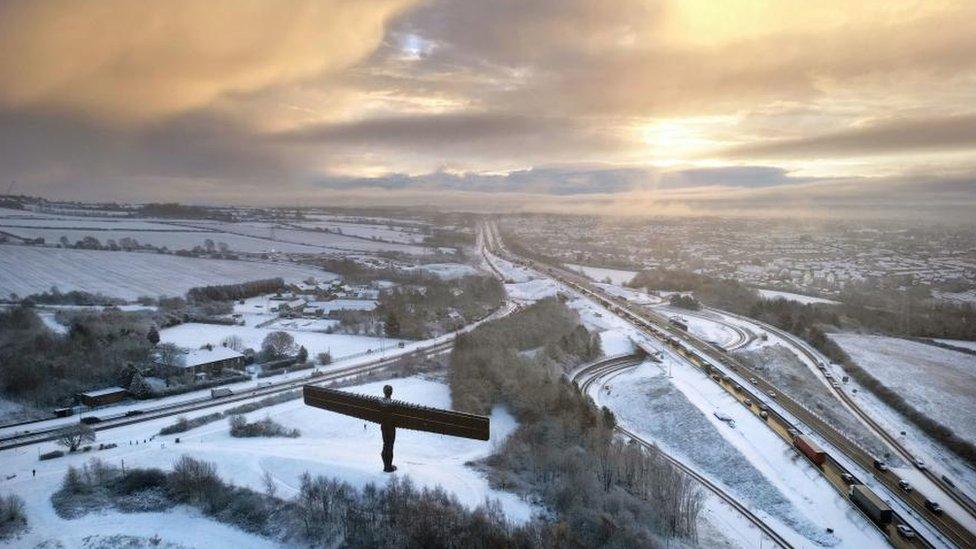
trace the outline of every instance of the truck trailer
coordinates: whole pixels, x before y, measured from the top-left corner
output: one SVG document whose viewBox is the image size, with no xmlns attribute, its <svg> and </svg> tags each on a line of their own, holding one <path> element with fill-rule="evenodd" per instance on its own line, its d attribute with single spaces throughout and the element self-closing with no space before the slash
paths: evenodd
<svg viewBox="0 0 976 549">
<path fill-rule="evenodd" d="M 878 525 L 883 526 L 891 523 L 893 516 L 892 509 L 869 488 L 862 484 L 853 484 L 850 488 L 850 499 L 867 515 Z"/>
</svg>

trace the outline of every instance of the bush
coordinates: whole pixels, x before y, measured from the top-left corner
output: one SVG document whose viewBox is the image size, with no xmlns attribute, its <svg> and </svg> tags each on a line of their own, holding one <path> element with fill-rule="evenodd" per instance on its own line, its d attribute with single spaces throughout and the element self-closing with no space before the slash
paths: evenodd
<svg viewBox="0 0 976 549">
<path fill-rule="evenodd" d="M 230 427 L 230 435 L 236 437 L 281 437 L 296 438 L 300 436 L 300 431 L 297 429 L 289 429 L 275 422 L 268 417 L 253 423 L 248 423 L 246 419 L 240 415 L 234 415 L 229 419 Z"/>
<path fill-rule="evenodd" d="M 11 494 L 4 496 L 0 496 L 0 539 L 8 537 L 24 529 L 27 524 L 27 519 L 24 501 L 17 495 Z"/>
<path fill-rule="evenodd" d="M 65 452 L 61 450 L 55 450 L 47 453 L 40 454 L 39 458 L 41 461 L 53 459 L 61 457 L 65 455 Z"/>
<path fill-rule="evenodd" d="M 179 417 L 174 424 L 162 428 L 159 433 L 161 435 L 167 435 L 185 432 L 200 426 L 217 421 L 223 418 L 223 414 L 217 412 L 209 414 L 191 419 L 187 419 L 184 415 Z"/>
</svg>

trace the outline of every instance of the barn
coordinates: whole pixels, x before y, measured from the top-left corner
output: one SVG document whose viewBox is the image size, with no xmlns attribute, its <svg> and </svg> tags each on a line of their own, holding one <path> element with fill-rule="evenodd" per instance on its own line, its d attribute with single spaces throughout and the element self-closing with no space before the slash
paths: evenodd
<svg viewBox="0 0 976 549">
<path fill-rule="evenodd" d="M 118 402 L 125 398 L 128 394 L 125 388 L 116 386 L 79 393 L 77 396 L 80 403 L 90 407 L 102 406 Z"/>
</svg>

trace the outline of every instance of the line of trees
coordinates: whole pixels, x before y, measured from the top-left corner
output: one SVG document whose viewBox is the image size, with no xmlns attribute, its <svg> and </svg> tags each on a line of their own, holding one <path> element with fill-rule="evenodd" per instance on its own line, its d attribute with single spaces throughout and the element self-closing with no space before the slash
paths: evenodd
<svg viewBox="0 0 976 549">
<path fill-rule="evenodd" d="M 257 280 L 235 284 L 215 285 L 191 288 L 186 294 L 188 299 L 195 302 L 240 300 L 260 295 L 277 293 L 285 289 L 284 280 L 279 277 L 275 278 Z"/>
<path fill-rule="evenodd" d="M 441 489 L 417 489 L 408 478 L 392 477 L 384 487 L 369 483 L 360 490 L 336 479 L 302 475 L 298 492 L 293 498 L 280 498 L 275 477 L 265 474 L 263 493 L 249 488 L 236 486 L 223 480 L 212 463 L 183 456 L 175 462 L 172 471 L 150 468 L 130 468 L 123 473 L 116 466 L 94 458 L 81 468 L 69 467 L 58 491 L 50 498 L 56 511 L 62 518 L 76 518 L 95 511 L 112 508 L 125 512 L 163 511 L 179 504 L 192 506 L 217 521 L 291 545 L 314 547 L 384 547 L 399 548 L 422 547 L 555 547 L 566 544 L 562 525 L 538 520 L 519 526 L 508 524 L 498 502 L 487 502 L 471 511 Z"/>
</svg>

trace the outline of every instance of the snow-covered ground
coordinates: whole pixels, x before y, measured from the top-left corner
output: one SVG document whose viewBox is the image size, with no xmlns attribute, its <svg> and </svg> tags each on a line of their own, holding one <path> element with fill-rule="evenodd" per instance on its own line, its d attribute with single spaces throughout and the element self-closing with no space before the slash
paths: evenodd
<svg viewBox="0 0 976 549">
<path fill-rule="evenodd" d="M 158 534 L 164 541 L 194 547 L 276 547 L 267 540 L 208 519 L 193 510 L 181 507 L 165 513 L 123 513 L 111 511 L 69 520 L 58 518 L 50 504 L 50 496 L 59 486 L 68 465 L 78 466 L 95 456 L 119 466 L 124 459 L 126 467 L 169 467 L 182 454 L 215 463 L 223 479 L 263 492 L 262 477 L 267 470 L 275 481 L 282 497 L 295 495 L 302 472 L 339 478 L 357 487 L 386 482 L 388 475 L 381 472 L 379 427 L 355 419 L 308 407 L 299 399 L 248 414 L 250 421 L 268 416 L 287 426 L 301 429 L 302 437 L 295 439 L 238 439 L 229 436 L 227 421 L 213 423 L 180 435 L 181 442 L 175 445 L 173 436 L 161 437 L 147 443 L 142 442 L 173 421 L 172 417 L 99 432 L 98 443 L 117 442 L 118 448 L 38 462 L 37 449 L 30 447 L 0 452 L 6 474 L 17 477 L 0 481 L 0 492 L 17 494 L 26 501 L 30 531 L 14 543 L 18 546 L 32 547 L 51 539 L 49 547 L 82 547 L 87 536 L 137 535 L 147 537 Z M 513 416 L 497 407 L 491 416 L 492 440 L 484 442 L 403 430 L 398 431 L 394 460 L 400 470 L 395 474 L 409 476 L 418 486 L 439 486 L 456 495 L 462 503 L 472 508 L 488 498 L 498 500 L 510 520 L 523 522 L 537 510 L 513 494 L 490 489 L 484 474 L 465 464 L 488 456 L 517 427 Z M 368 394 L 380 394 L 385 382 L 394 385 L 396 398 L 449 409 L 450 393 L 445 384 L 417 377 L 365 384 L 348 390 Z M 32 478 L 31 469 L 37 469 L 37 478 Z"/>
<path fill-rule="evenodd" d="M 837 304 L 839 302 L 823 298 L 787 292 L 763 289 L 756 289 L 762 297 L 768 299 L 784 299 L 788 301 L 792 301 L 804 304 L 812 304 L 816 303 L 825 304 Z"/>
<path fill-rule="evenodd" d="M 622 286 L 633 279 L 637 272 L 625 270 L 595 267 L 572 264 L 563 264 L 566 268 L 583 274 L 596 282 L 604 282 L 609 278 L 611 284 Z"/>
<path fill-rule="evenodd" d="M 183 257 L 163 254 L 46 248 L 12 245 L 0 245 L 0 296 L 14 293 L 23 296 L 45 291 L 56 285 L 63 292 L 78 290 L 131 300 L 144 296 L 180 296 L 193 287 L 218 284 L 228 284 L 268 278 L 281 277 L 289 281 L 297 281 L 311 277 L 328 280 L 336 276 L 316 268 L 288 263 L 218 260 Z"/>
<path fill-rule="evenodd" d="M 231 326 L 195 323 L 187 323 L 161 330 L 160 335 L 162 343 L 172 343 L 185 348 L 195 349 L 207 344 L 219 346 L 222 340 L 230 336 L 238 336 L 243 342 L 244 346 L 259 350 L 265 337 L 276 329 L 245 326 Z M 395 347 L 403 340 L 386 338 L 285 330 L 294 338 L 296 345 L 304 346 L 311 357 L 315 357 L 318 353 L 329 352 L 334 359 L 366 352 L 370 350 L 374 352 Z"/>
<path fill-rule="evenodd" d="M 963 439 L 976 443 L 976 382 L 976 356 L 899 338 L 851 334 L 833 334 L 829 335 L 849 354 L 855 362 L 888 387 L 898 392 L 912 406 L 934 420 L 950 428 Z"/>
<path fill-rule="evenodd" d="M 664 302 L 661 297 L 638 290 L 615 284 L 599 283 L 595 283 L 595 285 L 611 295 L 622 298 L 632 303 L 639 305 L 655 305 Z"/>
<path fill-rule="evenodd" d="M 670 363 L 671 378 L 666 377 L 667 367 L 649 363 L 614 377 L 594 392 L 597 402 L 611 408 L 621 423 L 721 484 L 782 531 L 798 546 L 882 547 L 886 544 L 873 526 L 845 501 L 814 467 L 725 391 L 702 373 L 671 357 L 665 357 Z M 714 416 L 717 410 L 736 421 L 734 429 Z M 825 533 L 827 528 L 834 528 L 834 535 Z"/>
<path fill-rule="evenodd" d="M 322 249 L 369 252 L 392 251 L 418 255 L 425 253 L 429 250 L 423 246 L 377 241 L 339 234 L 287 228 L 275 226 L 273 231 L 275 246 L 280 242 L 314 247 Z M 225 233 L 269 239 L 272 233 L 272 224 L 264 222 L 228 223 L 210 221 L 206 223 L 192 222 L 186 222 L 184 226 L 210 228 Z"/>
<path fill-rule="evenodd" d="M 469 265 L 458 263 L 440 263 L 436 264 L 426 264 L 416 267 L 417 270 L 424 271 L 446 280 L 450 280 L 466 276 L 479 274 L 476 269 Z"/>
<path fill-rule="evenodd" d="M 392 242 L 411 244 L 421 244 L 425 237 L 415 229 L 393 226 L 393 228 L 383 225 L 343 222 L 337 221 L 314 221 L 297 223 L 295 224 L 300 227 L 314 229 L 326 229 L 333 232 L 339 231 L 343 234 L 362 238 L 377 239 Z"/>
<path fill-rule="evenodd" d="M 190 250 L 198 246 L 203 247 L 208 239 L 214 242 L 227 244 L 232 252 L 259 253 L 284 252 L 289 253 L 323 253 L 323 247 L 269 240 L 265 234 L 262 238 L 227 233 L 202 231 L 194 227 L 184 227 L 184 231 L 174 224 L 172 232 L 121 230 L 104 230 L 100 231 L 67 229 L 42 229 L 38 228 L 24 229 L 0 229 L 23 238 L 44 238 L 47 244 L 57 244 L 63 235 L 72 244 L 88 236 L 96 237 L 104 246 L 110 238 L 117 241 L 123 238 L 132 238 L 142 245 L 151 245 L 157 247 L 165 247 L 171 250 Z"/>
<path fill-rule="evenodd" d="M 558 286 L 550 280 L 546 279 L 535 279 L 529 281 L 509 284 L 505 284 L 506 291 L 510 298 L 520 301 L 534 301 L 550 297 L 554 297 L 558 291 Z"/>
</svg>

